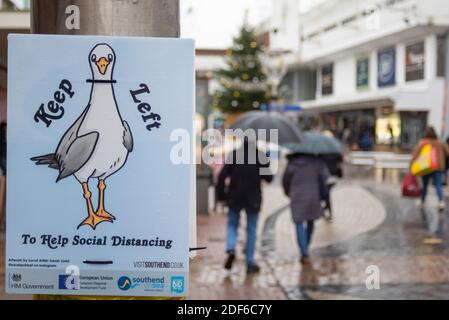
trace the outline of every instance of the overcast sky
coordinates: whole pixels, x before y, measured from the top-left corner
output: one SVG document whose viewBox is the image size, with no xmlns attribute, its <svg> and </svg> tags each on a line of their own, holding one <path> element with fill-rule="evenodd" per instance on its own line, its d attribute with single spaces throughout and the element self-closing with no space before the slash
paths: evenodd
<svg viewBox="0 0 449 320">
<path fill-rule="evenodd" d="M 248 11 L 248 18 L 250 23 L 255 25 L 270 16 L 272 0 L 181 0 L 182 37 L 195 38 L 197 48 L 225 48 L 231 46 L 233 37 L 237 34 L 239 28 L 244 20 L 245 12 Z M 311 6 L 326 0 L 301 0 L 302 11 L 307 11 Z"/>
<path fill-rule="evenodd" d="M 248 12 L 248 17 L 250 24 L 256 25 L 268 17 L 271 12 L 271 5 L 273 0 L 180 0 L 181 9 L 182 37 L 195 38 L 197 48 L 227 48 L 232 44 L 232 40 L 244 20 L 245 12 Z M 325 0 L 301 0 L 301 11 L 306 11 L 312 6 Z M 19 6 L 23 6 L 23 0 L 12 0 Z"/>
</svg>

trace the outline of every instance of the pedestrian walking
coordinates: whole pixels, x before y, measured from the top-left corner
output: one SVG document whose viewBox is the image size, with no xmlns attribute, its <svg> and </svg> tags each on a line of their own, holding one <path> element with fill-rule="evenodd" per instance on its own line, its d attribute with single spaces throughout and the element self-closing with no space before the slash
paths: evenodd
<svg viewBox="0 0 449 320">
<path fill-rule="evenodd" d="M 321 199 L 325 204 L 324 208 L 326 221 L 333 222 L 333 213 L 331 199 L 330 195 L 332 190 L 337 183 L 338 179 L 343 178 L 343 158 L 342 154 L 336 153 L 332 154 L 324 154 L 320 156 L 326 165 L 329 171 L 330 178 L 323 182 L 321 186 Z"/>
<path fill-rule="evenodd" d="M 435 161 L 434 168 L 422 176 L 422 184 L 423 182 L 421 199 L 419 204 L 422 208 L 425 204 L 428 192 L 428 188 L 431 180 L 433 181 L 437 192 L 439 203 L 439 208 L 442 212 L 445 208 L 443 189 L 443 176 L 446 169 L 446 157 L 449 156 L 449 146 L 444 142 L 439 140 L 435 130 L 433 127 L 428 127 L 425 131 L 425 135 L 414 149 L 412 157 L 411 166 L 422 156 L 423 149 L 426 148 L 429 150 L 429 158 L 432 162 Z"/>
<path fill-rule="evenodd" d="M 310 264 L 309 251 L 309 247 L 311 243 L 314 229 L 314 222 L 323 216 L 323 208 L 321 205 L 321 194 L 325 186 L 325 182 L 329 176 L 328 168 L 322 159 L 318 157 L 310 155 L 296 154 L 288 157 L 288 165 L 283 177 L 283 186 L 285 194 L 290 198 L 292 215 L 296 228 L 297 239 L 301 253 L 301 263 L 306 265 Z"/>
<path fill-rule="evenodd" d="M 341 135 L 341 137 L 342 141 L 344 145 L 350 149 L 352 149 L 352 132 L 350 128 L 346 126 Z"/>
<path fill-rule="evenodd" d="M 212 181 L 214 189 L 214 207 L 213 209 L 214 213 L 218 213 L 218 208 L 221 208 L 223 213 L 224 213 L 225 209 L 223 204 L 224 203 L 219 200 L 219 178 L 220 174 L 224 167 L 225 160 L 225 156 L 223 152 L 222 152 L 218 155 L 213 155 L 213 160 L 209 165 L 209 166 L 212 171 Z"/>
<path fill-rule="evenodd" d="M 247 222 L 247 235 L 246 252 L 247 273 L 258 273 L 260 269 L 255 260 L 255 252 L 257 237 L 257 226 L 262 200 L 262 194 L 261 187 L 263 180 L 270 183 L 273 179 L 273 175 L 266 175 L 261 170 L 269 168 L 269 161 L 265 154 L 258 150 L 255 142 L 245 139 L 242 147 L 236 150 L 232 154 L 232 158 L 228 159 L 219 177 L 219 195 L 221 201 L 226 201 L 229 208 L 227 229 L 226 248 L 228 256 L 227 260 L 225 264 L 225 269 L 231 270 L 236 254 L 237 235 L 240 219 L 240 214 L 242 210 L 246 210 Z M 227 178 L 231 179 L 227 188 L 225 183 Z"/>
<path fill-rule="evenodd" d="M 317 130 L 304 133 L 304 140 L 299 144 L 295 144 L 287 145 L 287 148 L 292 152 L 292 156 L 289 157 L 294 159 L 294 155 L 309 155 L 314 158 L 319 157 L 327 167 L 328 174 L 333 177 L 320 177 L 320 199 L 324 204 L 325 217 L 328 222 L 332 222 L 333 218 L 331 200 L 331 190 L 336 184 L 337 180 L 343 176 L 342 168 L 343 156 L 342 154 L 344 146 L 339 140 L 335 138 L 331 132 L 327 131 L 321 133 Z"/>
<path fill-rule="evenodd" d="M 390 148 L 392 148 L 393 149 L 395 145 L 395 141 L 394 132 L 393 128 L 391 124 L 388 124 L 387 129 L 388 132 L 390 137 Z"/>
<path fill-rule="evenodd" d="M 446 166 L 444 174 L 443 183 L 444 187 L 445 186 L 449 185 L 449 155 L 447 155 L 446 158 Z M 449 146 L 449 136 L 448 136 L 445 141 L 448 146 Z"/>
<path fill-rule="evenodd" d="M 359 141 L 359 146 L 362 151 L 367 152 L 372 151 L 373 147 L 373 137 L 370 129 L 369 128 L 365 128 L 361 130 L 361 133 Z"/>
</svg>

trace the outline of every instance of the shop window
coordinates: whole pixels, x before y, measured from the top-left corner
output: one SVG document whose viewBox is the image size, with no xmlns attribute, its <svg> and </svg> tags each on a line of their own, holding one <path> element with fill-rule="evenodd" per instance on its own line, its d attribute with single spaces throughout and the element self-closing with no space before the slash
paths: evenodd
<svg viewBox="0 0 449 320">
<path fill-rule="evenodd" d="M 446 62 L 447 42 L 447 35 L 439 35 L 437 39 L 437 76 L 440 77 L 445 77 L 446 75 Z"/>
<path fill-rule="evenodd" d="M 395 146 L 399 143 L 401 134 L 401 122 L 399 114 L 394 113 L 389 115 L 380 115 L 376 120 L 376 140 L 378 144 L 388 145 Z"/>
<path fill-rule="evenodd" d="M 329 65 L 324 65 L 321 69 L 321 77 L 322 91 L 322 95 L 332 95 L 333 93 L 333 64 L 327 64 Z"/>
<path fill-rule="evenodd" d="M 405 63 L 406 73 L 406 81 L 408 82 L 410 81 L 423 80 L 425 76 L 425 45 L 423 41 L 416 43 L 406 46 L 406 59 Z"/>
</svg>

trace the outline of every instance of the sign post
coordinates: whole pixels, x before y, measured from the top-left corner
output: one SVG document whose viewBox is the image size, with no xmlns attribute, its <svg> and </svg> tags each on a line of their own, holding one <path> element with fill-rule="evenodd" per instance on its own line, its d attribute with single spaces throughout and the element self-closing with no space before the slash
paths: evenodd
<svg viewBox="0 0 449 320">
<path fill-rule="evenodd" d="M 186 169 L 175 169 L 168 146 L 175 130 L 182 129 L 192 134 L 193 96 L 193 42 L 135 38 L 118 38 L 114 36 L 129 36 L 179 38 L 179 0 L 123 0 L 32 0 L 32 33 L 63 35 L 98 35 L 103 37 L 16 37 L 10 38 L 11 77 L 12 89 L 28 90 L 27 97 L 38 97 L 31 92 L 48 93 L 49 102 L 38 104 L 28 128 L 35 139 L 32 150 L 39 146 L 58 147 L 47 154 L 36 154 L 27 160 L 59 170 L 57 181 L 72 185 L 77 181 L 82 185 L 83 199 L 87 212 L 85 219 L 74 230 L 70 229 L 72 217 L 63 219 L 47 228 L 41 224 L 40 234 L 27 233 L 14 219 L 11 229 L 22 238 L 9 242 L 8 255 L 19 268 L 9 275 L 9 292 L 51 293 L 52 286 L 57 294 L 120 296 L 186 296 L 188 280 L 188 233 L 164 231 L 176 227 L 167 222 L 188 223 L 192 207 L 193 165 Z M 46 274 L 35 275 L 44 284 L 32 284 L 37 278 L 30 277 L 25 269 L 30 266 L 13 255 L 13 249 L 21 245 L 21 257 L 31 252 L 43 255 L 40 261 L 32 261 L 37 265 L 46 266 Z M 116 201 L 108 197 L 109 177 L 126 185 L 127 198 L 130 202 L 130 189 L 134 209 L 122 207 L 126 200 Z M 119 113 L 102 124 L 94 121 L 105 117 L 95 117 L 95 100 L 109 98 Z M 41 78 L 49 60 L 54 62 L 48 70 L 54 73 L 41 82 L 37 78 L 21 76 L 20 59 L 33 59 L 36 70 L 32 73 Z M 160 176 L 160 185 L 150 185 L 164 168 L 177 174 L 176 184 L 182 188 L 176 192 L 173 187 L 165 188 L 167 176 Z M 19 113 L 10 112 L 12 122 L 31 112 L 15 93 L 10 98 Z M 114 134 L 116 130 L 123 131 L 115 153 L 116 161 L 105 167 L 100 164 L 108 159 Z M 67 194 L 67 189 L 49 207 L 39 202 L 41 214 L 48 215 Z M 51 269 L 61 273 L 60 267 L 66 263 L 68 268 L 56 280 L 47 278 Z M 170 84 L 175 85 L 179 92 L 162 101 Z M 9 155 L 20 157 L 25 156 L 26 149 L 16 148 Z M 98 179 L 98 195 L 93 196 L 94 186 L 89 186 L 89 179 Z M 90 90 L 83 109 L 76 110 L 82 96 Z M 146 159 L 151 143 L 160 154 Z M 44 179 L 40 183 L 47 183 L 39 167 L 35 167 L 32 174 Z M 127 182 L 124 173 L 134 166 L 142 171 L 138 174 L 129 172 Z M 67 49 L 65 60 L 63 50 L 57 54 L 51 52 L 64 44 Z M 29 57 L 23 47 L 28 47 L 36 58 L 48 55 L 41 60 Z M 15 197 L 18 184 L 9 185 L 11 197 Z M 100 151 L 102 134 L 111 138 Z M 122 107 L 123 101 L 135 111 L 134 115 Z M 134 224 L 123 216 L 124 212 L 134 216 Z M 155 167 L 149 171 L 143 167 L 152 162 Z M 24 209 L 13 205 L 11 214 Z M 18 132 L 10 131 L 10 137 L 19 137 Z M 184 81 L 176 85 L 172 80 L 176 78 Z M 48 188 L 56 192 L 55 185 L 49 183 Z M 26 261 L 41 257 L 29 255 Z M 8 203 L 18 203 L 17 199 L 10 198 Z M 114 129 L 113 118 L 120 119 Z M 34 251 L 29 251 L 30 246 L 38 245 Z M 74 160 L 69 151 L 76 151 Z M 152 138 L 142 136 L 153 132 Z M 59 139 L 53 140 L 59 133 L 63 133 Z M 26 288 L 19 286 L 24 280 Z M 55 250 L 65 254 L 55 255 Z M 77 255 L 83 251 L 85 258 Z M 123 226 L 120 233 L 117 224 Z M 93 74 L 80 73 L 88 70 Z M 88 91 L 82 83 L 90 86 Z M 152 230 L 142 229 L 143 225 Z M 42 53 L 35 52 L 38 47 Z M 106 207 L 115 206 L 115 210 Z"/>
<path fill-rule="evenodd" d="M 31 4 L 32 22 L 32 33 L 39 34 L 89 35 L 118 36 L 172 37 L 180 37 L 179 0 L 104 0 L 33 0 Z"/>
</svg>

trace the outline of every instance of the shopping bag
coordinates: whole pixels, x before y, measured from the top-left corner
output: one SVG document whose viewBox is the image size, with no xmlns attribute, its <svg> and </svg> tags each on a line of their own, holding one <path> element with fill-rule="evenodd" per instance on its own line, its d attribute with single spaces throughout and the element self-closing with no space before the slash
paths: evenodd
<svg viewBox="0 0 449 320">
<path fill-rule="evenodd" d="M 415 198 L 419 198 L 421 195 L 421 190 L 420 186 L 416 177 L 411 174 L 408 174 L 404 179 L 402 185 L 402 196 L 404 197 Z"/>
<path fill-rule="evenodd" d="M 437 152 L 436 148 L 428 143 L 423 145 L 420 152 L 419 156 L 412 164 L 411 168 L 411 172 L 413 176 L 423 176 L 433 172 L 438 171 L 439 167 Z"/>
</svg>

